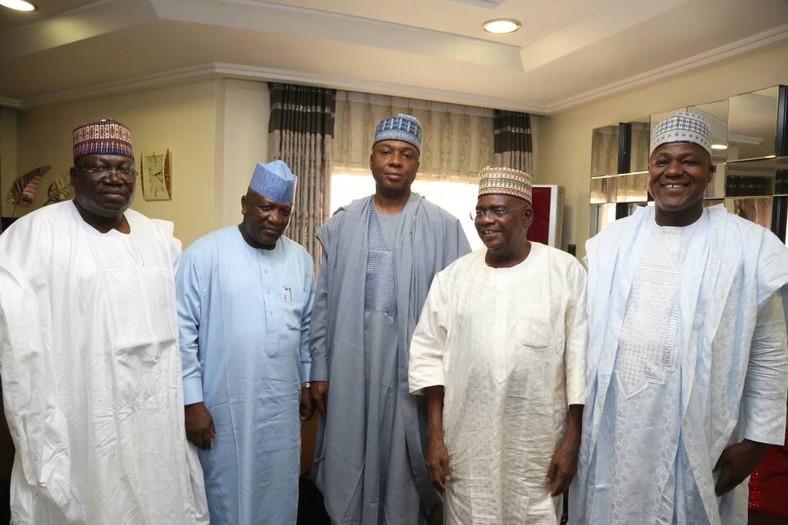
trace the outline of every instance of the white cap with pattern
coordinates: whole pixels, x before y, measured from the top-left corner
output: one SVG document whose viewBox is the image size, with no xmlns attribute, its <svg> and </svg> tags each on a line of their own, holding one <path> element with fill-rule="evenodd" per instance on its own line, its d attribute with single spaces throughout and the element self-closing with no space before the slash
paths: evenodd
<svg viewBox="0 0 788 525">
<path fill-rule="evenodd" d="M 508 195 L 520 198 L 530 203 L 532 202 L 532 193 L 533 179 L 532 175 L 527 172 L 505 167 L 491 166 L 487 166 L 480 171 L 479 176 L 478 193 L 479 197 L 489 194 L 501 194 Z"/>
<path fill-rule="evenodd" d="M 688 142 L 696 144 L 705 150 L 711 155 L 711 140 L 709 122 L 702 116 L 698 114 L 690 112 L 680 112 L 657 124 L 651 139 L 650 146 L 650 156 L 660 146 L 664 144 L 678 142 Z"/>
</svg>

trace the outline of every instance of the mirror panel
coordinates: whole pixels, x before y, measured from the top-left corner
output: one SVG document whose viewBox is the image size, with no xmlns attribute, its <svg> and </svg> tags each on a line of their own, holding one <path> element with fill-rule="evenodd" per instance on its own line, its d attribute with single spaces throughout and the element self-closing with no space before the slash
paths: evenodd
<svg viewBox="0 0 788 525">
<path fill-rule="evenodd" d="M 760 158 L 775 155 L 775 144 L 777 129 L 777 120 L 779 96 L 779 85 L 771 88 L 735 96 L 729 99 L 728 140 L 727 160 L 729 161 Z"/>
<path fill-rule="evenodd" d="M 650 117 L 646 116 L 631 122 L 631 147 L 630 172 L 638 172 L 647 171 L 648 167 L 648 162 L 651 130 L 650 121 Z"/>
<path fill-rule="evenodd" d="M 604 177 L 596 177 L 591 179 L 590 202 L 591 204 L 614 203 L 616 199 L 617 176 L 606 176 Z"/>
<path fill-rule="evenodd" d="M 594 128 L 592 136 L 592 158 L 591 177 L 615 174 L 618 172 L 618 149 L 619 127 L 616 125 Z"/>
<path fill-rule="evenodd" d="M 771 229 L 772 217 L 772 204 L 773 199 L 770 197 L 740 198 L 729 198 L 725 199 L 725 207 L 731 212 L 741 217 L 756 223 L 768 229 Z"/>
<path fill-rule="evenodd" d="M 709 184 L 704 193 L 704 199 L 723 199 L 726 195 L 726 164 L 724 163 L 715 166 L 715 171 Z"/>
<path fill-rule="evenodd" d="M 781 157 L 739 162 L 731 162 L 726 165 L 726 197 L 745 197 L 773 195 L 778 191 L 777 174 L 780 173 L 780 182 L 779 189 L 785 189 L 785 174 L 788 169 L 788 157 Z"/>
<path fill-rule="evenodd" d="M 640 173 L 632 173 L 618 176 L 616 186 L 616 202 L 623 203 L 646 202 L 648 199 L 648 177 L 645 171 Z"/>
<path fill-rule="evenodd" d="M 778 167 L 775 172 L 774 195 L 788 195 L 788 168 L 784 168 Z"/>
<path fill-rule="evenodd" d="M 590 236 L 594 236 L 616 220 L 616 203 L 607 203 L 601 204 L 591 205 Z"/>
</svg>

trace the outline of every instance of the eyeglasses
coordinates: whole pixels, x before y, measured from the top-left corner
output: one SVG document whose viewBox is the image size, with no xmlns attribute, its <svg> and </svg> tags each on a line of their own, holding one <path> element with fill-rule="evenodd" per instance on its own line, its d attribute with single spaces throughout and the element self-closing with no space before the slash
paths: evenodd
<svg viewBox="0 0 788 525">
<path fill-rule="evenodd" d="M 99 179 L 103 179 L 108 178 L 111 173 L 116 173 L 120 178 L 126 182 L 133 182 L 138 175 L 138 172 L 132 168 L 110 168 L 101 166 L 99 167 L 87 167 L 77 166 L 77 168 Z"/>
<path fill-rule="evenodd" d="M 525 204 L 523 205 L 517 206 L 509 209 L 500 207 L 486 210 L 477 210 L 469 213 L 470 219 L 475 221 L 483 218 L 488 213 L 492 215 L 496 218 L 503 218 L 509 213 L 517 209 L 522 208 L 529 204 Z"/>
</svg>

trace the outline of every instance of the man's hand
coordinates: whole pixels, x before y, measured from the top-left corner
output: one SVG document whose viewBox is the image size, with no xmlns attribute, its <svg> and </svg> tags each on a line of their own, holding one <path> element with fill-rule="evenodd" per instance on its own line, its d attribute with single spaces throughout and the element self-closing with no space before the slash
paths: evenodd
<svg viewBox="0 0 788 525">
<path fill-rule="evenodd" d="M 548 486 L 552 491 L 550 495 L 554 497 L 563 493 L 569 486 L 576 472 L 577 468 L 579 445 L 579 439 L 576 443 L 569 443 L 565 436 L 558 448 L 553 455 L 546 478 L 546 482 Z"/>
<path fill-rule="evenodd" d="M 718 497 L 724 495 L 742 482 L 753 470 L 767 450 L 768 445 L 745 439 L 741 442 L 729 445 L 723 451 L 714 469 L 715 472 L 720 471 L 715 488 L 715 492 Z"/>
<path fill-rule="evenodd" d="M 307 421 L 311 419 L 314 413 L 314 406 L 311 399 L 309 387 L 302 387 L 300 392 L 299 415 L 301 421 Z"/>
<path fill-rule="evenodd" d="M 211 450 L 211 440 L 216 437 L 216 432 L 211 414 L 205 406 L 204 402 L 200 402 L 185 406 L 185 424 L 187 439 L 200 449 L 207 450 Z"/>
<path fill-rule="evenodd" d="M 320 414 L 325 417 L 327 412 L 329 385 L 329 381 L 311 381 L 309 391 L 313 406 L 317 409 Z"/>
<path fill-rule="evenodd" d="M 443 435 L 443 417 L 444 387 L 440 385 L 425 387 L 424 392 L 426 401 L 427 423 L 427 448 L 425 459 L 431 479 L 436 487 L 442 494 L 445 490 L 445 484 L 451 479 L 449 463 L 450 459 Z"/>
<path fill-rule="evenodd" d="M 562 439 L 552 458 L 545 481 L 553 497 L 560 495 L 566 491 L 575 475 L 577 470 L 578 457 L 580 444 L 583 405 L 570 405 L 567 414 L 567 423 L 566 430 Z"/>
<path fill-rule="evenodd" d="M 438 436 L 428 440 L 426 459 L 426 463 L 432 480 L 437 489 L 444 494 L 446 481 L 451 480 L 449 462 L 449 455 L 442 436 Z"/>
</svg>

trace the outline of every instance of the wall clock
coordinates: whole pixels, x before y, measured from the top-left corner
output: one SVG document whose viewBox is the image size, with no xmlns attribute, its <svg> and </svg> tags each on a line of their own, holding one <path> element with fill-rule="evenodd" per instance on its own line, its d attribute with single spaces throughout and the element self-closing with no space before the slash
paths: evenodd
<svg viewBox="0 0 788 525">
<path fill-rule="evenodd" d="M 148 201 L 161 200 L 172 200 L 171 179 L 171 157 L 169 149 L 166 150 L 157 152 L 143 153 L 140 169 L 140 174 L 144 199 Z"/>
</svg>

